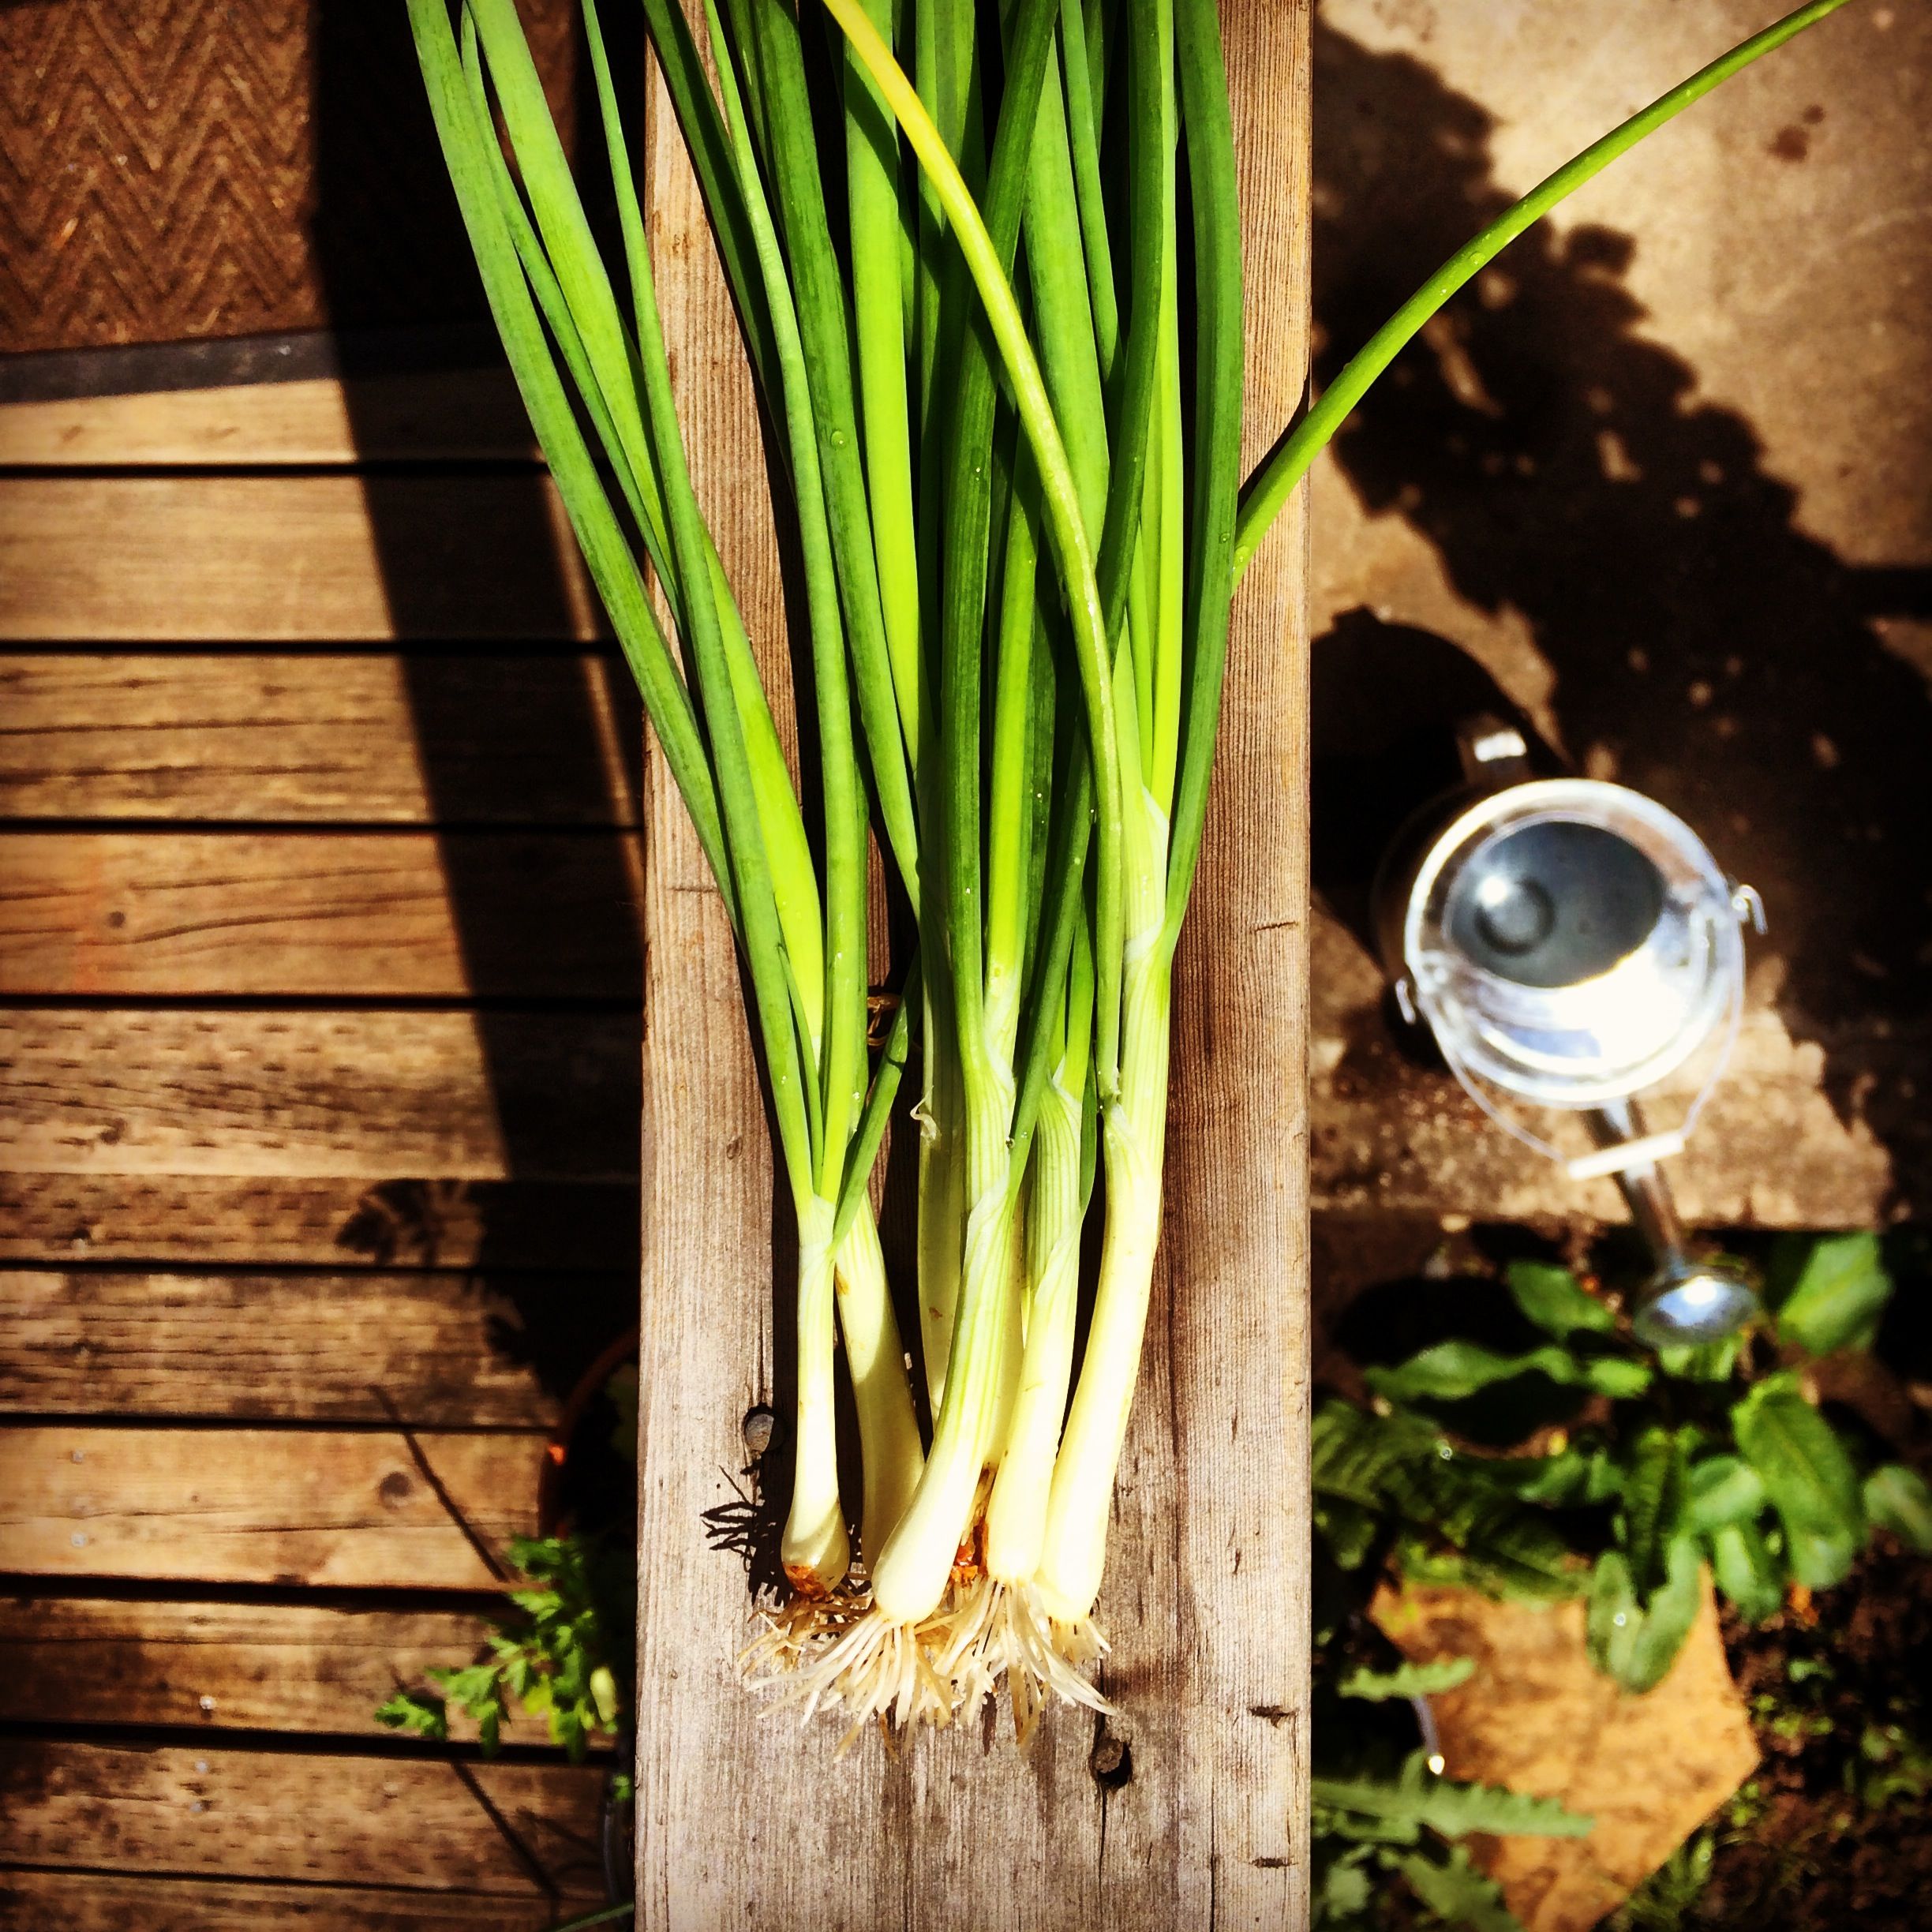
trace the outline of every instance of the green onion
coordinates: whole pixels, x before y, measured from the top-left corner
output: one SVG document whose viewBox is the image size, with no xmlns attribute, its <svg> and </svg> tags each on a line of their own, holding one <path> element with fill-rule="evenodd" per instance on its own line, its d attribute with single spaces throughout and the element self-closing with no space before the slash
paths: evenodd
<svg viewBox="0 0 1932 1932">
<path fill-rule="evenodd" d="M 1837 11 L 1847 0 L 1812 0 L 1706 66 L 1580 152 L 1526 194 L 1449 258 L 1371 338 L 1265 464 L 1245 489 L 1235 549 L 1237 579 L 1307 469 L 1379 375 L 1440 308 L 1509 244 L 1548 212 L 1646 137 L 1743 68 Z"/>
<path fill-rule="evenodd" d="M 1817 0 L 1717 61 L 1559 170 L 1447 262 L 1375 335 L 1241 491 L 1243 281 L 1232 119 L 1215 0 L 1008 0 L 996 24 L 966 0 L 704 0 L 701 35 L 676 0 L 645 0 L 645 16 L 738 313 L 784 500 L 807 811 L 746 627 L 693 489 L 657 301 L 648 232 L 593 0 L 583 10 L 620 250 L 605 262 L 509 1 L 408 0 L 433 118 L 494 319 L 575 533 L 717 885 L 739 947 L 799 1239 L 795 1474 L 782 1551 L 791 1586 L 743 1660 L 806 1713 L 837 1707 L 853 1739 L 871 1720 L 942 1722 L 1004 1687 L 1023 1739 L 1054 1700 L 1105 1708 L 1092 1675 L 1113 1489 L 1134 1395 L 1161 1221 L 1175 953 L 1200 857 L 1236 581 L 1316 452 L 1425 320 L 1542 212 L 1720 80 L 1843 4 Z M 920 1053 L 918 1368 L 932 1415 L 923 1446 L 872 1206 L 874 1172 L 915 1039 Z M 867 1050 L 870 837 L 874 829 L 918 938 L 882 1048 Z M 863 1466 L 860 1507 L 841 1492 L 835 1425 L 841 1339 Z M 1098 1163 L 1105 1172 L 1099 1267 L 1083 1343 L 1080 1264 Z M 1121 204 L 1103 193 L 1102 129 L 1125 162 Z M 815 64 L 804 36 L 829 24 L 834 59 Z"/>
</svg>

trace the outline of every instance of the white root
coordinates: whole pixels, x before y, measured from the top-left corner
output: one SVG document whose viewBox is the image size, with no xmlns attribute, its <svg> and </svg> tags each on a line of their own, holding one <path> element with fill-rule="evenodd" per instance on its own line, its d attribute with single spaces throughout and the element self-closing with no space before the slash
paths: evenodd
<svg viewBox="0 0 1932 1932">
<path fill-rule="evenodd" d="M 954 1620 L 953 1642 L 938 1661 L 938 1668 L 951 1682 L 960 1711 L 968 1717 L 1003 1683 L 1012 1709 L 1017 1741 L 1024 1748 L 1046 1708 L 1054 1699 L 1105 1714 L 1114 1709 L 1084 1672 L 1107 1650 L 1106 1640 L 1089 1618 L 1065 1624 L 1051 1618 L 1032 1587 L 982 1576 L 964 1594 Z"/>
<path fill-rule="evenodd" d="M 1055 1700 L 1105 1714 L 1113 1708 L 1084 1672 L 1106 1652 L 1106 1641 L 1089 1619 L 1070 1623 L 1054 1619 L 1030 1586 L 1001 1583 L 982 1574 L 953 1583 L 938 1611 L 916 1624 L 894 1621 L 878 1610 L 863 1589 L 848 1587 L 820 1600 L 795 1598 L 784 1607 L 762 1611 L 765 1627 L 739 1656 L 739 1672 L 755 1690 L 775 1692 L 773 1709 L 798 1709 L 805 1724 L 822 1710 L 836 1710 L 849 1720 L 837 1752 L 841 1756 L 875 1722 L 889 1735 L 916 1724 L 945 1726 L 958 1714 L 972 1715 L 1004 1685 L 1013 1709 L 1016 1739 L 1025 1747 L 1047 1706 Z"/>
</svg>

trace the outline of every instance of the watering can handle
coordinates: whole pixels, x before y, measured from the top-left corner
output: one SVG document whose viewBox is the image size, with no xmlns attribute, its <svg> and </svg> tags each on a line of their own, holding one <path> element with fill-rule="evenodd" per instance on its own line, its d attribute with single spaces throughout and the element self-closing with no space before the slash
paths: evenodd
<svg viewBox="0 0 1932 1932">
<path fill-rule="evenodd" d="M 1456 728 L 1457 746 L 1465 782 L 1471 790 L 1482 793 L 1502 789 L 1531 777 L 1528 744 L 1520 730 L 1492 713 L 1481 713 L 1463 720 Z"/>
</svg>

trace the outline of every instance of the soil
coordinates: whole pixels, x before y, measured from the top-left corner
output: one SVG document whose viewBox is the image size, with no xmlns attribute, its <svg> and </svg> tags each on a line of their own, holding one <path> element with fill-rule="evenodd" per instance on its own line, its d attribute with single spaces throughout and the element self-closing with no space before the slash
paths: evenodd
<svg viewBox="0 0 1932 1932">
<path fill-rule="evenodd" d="M 1725 1638 L 1733 1674 L 1752 1706 L 1764 1758 L 1755 1779 L 1757 1816 L 1739 1826 L 1720 1828 L 1709 1881 L 1689 1923 L 1698 1927 L 1778 1927 L 1780 1932 L 1921 1932 L 1932 1920 L 1932 1563 L 1896 1547 L 1874 1548 L 1847 1584 L 1754 1630 L 1727 1617 Z M 1915 1744 L 1927 1775 L 1918 1790 L 1885 1796 L 1874 1780 L 1881 1771 L 1860 1748 L 1870 1727 L 1896 1726 L 1905 1743 L 1885 1745 L 1895 1754 Z"/>
</svg>

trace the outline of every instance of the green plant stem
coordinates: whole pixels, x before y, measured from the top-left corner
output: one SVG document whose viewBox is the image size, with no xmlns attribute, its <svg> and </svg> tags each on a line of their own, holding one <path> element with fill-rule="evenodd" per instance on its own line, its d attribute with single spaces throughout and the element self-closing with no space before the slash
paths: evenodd
<svg viewBox="0 0 1932 1932">
<path fill-rule="evenodd" d="M 1179 860 L 1184 837 L 1197 849 L 1226 652 L 1231 575 L 1229 556 L 1239 452 L 1241 350 L 1240 236 L 1232 130 L 1215 0 L 1178 0 L 1175 39 L 1195 223 L 1196 399 L 1193 527 L 1190 530 L 1185 640 L 1189 651 L 1186 737 L 1172 848 L 1158 805 L 1140 785 L 1127 837 L 1130 946 L 1124 960 L 1122 1048 L 1118 1099 L 1104 1108 L 1107 1207 L 1101 1264 L 1087 1350 L 1054 1470 L 1039 1584 L 1054 1615 L 1074 1620 L 1089 1615 L 1102 1578 L 1114 1483 L 1137 1376 L 1160 1219 L 1169 1064 L 1172 951 L 1193 871 Z M 1119 735 L 1125 773 L 1136 780 L 1139 732 L 1124 723 Z M 1118 702 L 1131 717 L 1136 681 L 1124 664 L 1114 682 Z M 1178 462 L 1180 451 L 1163 450 L 1163 462 Z"/>
<path fill-rule="evenodd" d="M 960 1541 L 968 1528 L 983 1469 L 991 1455 L 1018 1352 L 1009 1141 L 1014 1095 L 1009 1050 L 987 1013 L 987 956 L 981 878 L 981 652 L 992 506 L 990 471 L 996 391 L 990 360 L 975 330 L 970 334 L 958 388 L 945 519 L 941 691 L 946 934 L 963 1090 L 966 1212 L 957 1298 L 933 1446 L 915 1496 L 872 1573 L 875 1603 L 889 1619 L 911 1623 L 925 1616 L 941 1600 Z M 903 122 L 908 106 L 951 176 L 942 186 L 942 204 L 968 256 L 982 244 L 1010 304 L 1004 267 L 1017 246 L 1026 171 L 1052 38 L 1055 0 L 1021 0 L 985 197 L 990 234 L 904 76 L 853 0 L 833 0 L 841 27 Z M 999 770 L 991 819 L 998 837 L 1010 837 L 1024 800 L 1025 760 L 1009 757 Z"/>
<path fill-rule="evenodd" d="M 612 1923 L 635 1915 L 635 1902 L 627 1902 L 564 1922 L 553 1929 L 553 1932 L 585 1932 L 585 1929 Z"/>
<path fill-rule="evenodd" d="M 856 762 L 834 563 L 826 522 L 805 356 L 776 234 L 760 179 L 732 58 L 714 8 L 708 6 L 719 84 L 773 325 L 805 572 L 826 828 L 826 980 L 818 1188 L 836 1206 L 826 1242 L 833 1259 L 837 1305 L 859 1422 L 864 1492 L 861 1547 L 876 1552 L 897 1521 L 919 1473 L 921 1449 L 877 1231 L 863 1188 L 884 1123 L 863 1121 L 860 1091 L 865 1073 L 867 892 L 864 801 Z M 806 1347 L 829 1350 L 815 1280 L 801 1271 L 799 1443 L 812 1446 L 809 1475 L 822 1481 L 819 1458 L 836 1434 L 830 1402 L 807 1417 L 803 1412 L 806 1387 L 821 1395 L 830 1387 L 829 1362 L 806 1363 Z M 822 1503 L 810 1500 L 796 1538 L 788 1531 L 786 1558 L 828 1585 L 844 1570 L 837 1537 L 827 1537 Z M 854 1181 L 855 1133 L 871 1125 L 870 1146 Z"/>
<path fill-rule="evenodd" d="M 1091 960 L 1083 933 L 1079 936 L 1059 1017 L 1061 1052 L 1041 1106 L 1032 1163 L 1027 1224 L 1030 1294 L 1022 1367 L 1004 1447 L 987 1512 L 986 1566 L 994 1580 L 1011 1584 L 1030 1582 L 1037 1570 L 1043 1547 L 1054 1468 L 1071 1379 L 1078 1303 L 1080 1247 L 1087 1200 L 1082 1160 L 1083 1099 L 1091 1035 Z"/>
<path fill-rule="evenodd" d="M 499 334 L 596 586 L 611 620 L 736 929 L 739 915 L 715 789 L 691 705 L 552 360 L 500 197 L 496 174 L 502 164 L 494 129 L 480 121 L 446 13 L 434 0 L 410 0 L 410 19 L 438 137 Z"/>
<path fill-rule="evenodd" d="M 519 290 L 513 273 L 492 274 L 500 328 L 526 392 L 526 402 L 573 520 L 681 792 L 684 793 L 740 943 L 734 889 L 721 847 L 712 844 L 706 827 L 717 819 L 715 796 L 688 691 L 647 603 L 642 636 L 615 597 L 623 570 L 613 556 L 603 566 L 597 559 L 622 543 L 594 470 L 590 468 L 567 402 L 530 400 L 533 384 L 555 380 L 541 336 L 526 314 L 533 295 L 601 443 L 676 622 L 682 597 L 668 551 L 661 496 L 647 447 L 635 448 L 620 433 L 559 281 L 519 195 L 496 135 L 474 21 L 464 16 L 461 58 L 478 132 L 471 150 L 497 189 L 497 205 L 528 284 Z M 760 822 L 772 859 L 773 891 L 802 1039 L 815 1068 L 823 998 L 820 902 L 812 855 L 771 713 L 721 564 L 707 537 L 707 554 Z M 808 1127 L 815 1137 L 815 1084 L 807 1080 Z M 635 362 L 635 346 L 627 347 L 626 367 Z M 708 799 L 693 794 L 700 778 Z"/>
<path fill-rule="evenodd" d="M 1086 31 L 1078 0 L 1063 0 L 1060 35 L 1069 140 L 1092 310 L 1092 325 L 1103 376 L 1111 376 L 1118 345 L 1119 324 L 1117 295 L 1100 171 L 1099 125 L 1100 117 L 1089 72 Z"/>
<path fill-rule="evenodd" d="M 853 743 L 837 575 L 828 525 L 805 352 L 774 225 L 762 188 L 732 61 L 714 9 L 708 7 L 721 93 L 769 312 L 797 513 L 816 709 L 826 845 L 824 959 L 827 968 L 819 1080 L 818 1191 L 829 1196 L 843 1183 L 849 1136 L 861 1103 L 865 1069 L 867 891 L 864 808 Z"/>
<path fill-rule="evenodd" d="M 903 734 L 881 599 L 880 580 L 859 432 L 844 284 L 829 228 L 798 23 L 783 0 L 755 0 L 759 54 L 769 119 L 775 180 L 818 446 L 818 458 L 859 711 L 864 726 L 881 822 L 915 913 L 921 900 L 919 845 L 911 781 L 912 752 Z"/>
<path fill-rule="evenodd" d="M 862 1193 L 845 1233 L 833 1234 L 839 1316 L 859 1433 L 863 1488 L 860 1550 L 869 1561 L 882 1550 L 916 1488 L 923 1458 L 919 1434 L 908 1385 L 904 1354 L 871 1201 Z"/>
<path fill-rule="evenodd" d="M 706 76 L 703 62 L 680 0 L 642 0 L 647 29 L 702 197 L 761 392 L 769 396 L 775 370 L 775 354 L 767 313 L 755 297 L 759 282 L 755 249 L 732 159 L 731 141 Z"/>
<path fill-rule="evenodd" d="M 1121 803 L 1110 683 L 1111 654 L 1076 488 L 1040 373 L 1005 273 L 1005 258 L 918 95 L 855 0 L 825 2 L 891 106 L 923 170 L 935 187 L 979 295 L 1041 480 L 1050 531 L 1074 633 L 1076 656 L 1092 741 L 1092 763 L 1099 799 L 1096 879 L 1098 1084 L 1104 1099 L 1117 1088 L 1120 1029 L 1118 971 L 1123 914 L 1121 896 Z M 956 942 L 973 923 L 960 907 L 954 881 L 949 920 Z M 968 1028 L 962 1004 L 961 1038 Z"/>
<path fill-rule="evenodd" d="M 1158 374 L 1159 316 L 1163 266 L 1160 249 L 1146 244 L 1161 235 L 1168 137 L 1165 114 L 1164 22 L 1170 15 L 1170 0 L 1125 0 L 1130 233 L 1138 239 L 1129 253 L 1126 338 L 1117 371 L 1114 355 L 1102 346 L 1103 364 L 1118 380 L 1119 394 L 1106 510 L 1095 569 L 1106 633 L 1110 640 L 1118 635 L 1124 616 L 1140 511 Z M 1104 219 L 1097 210 L 1088 217 L 1089 223 Z M 1096 942 L 1105 945 L 1105 921 Z"/>
<path fill-rule="evenodd" d="M 1037 478 L 1024 451 L 1008 507 L 994 679 L 994 714 L 986 792 L 990 814 L 986 838 L 985 987 L 981 1008 L 988 1055 L 1009 1082 L 1020 1016 L 1028 937 L 1028 894 L 1033 829 L 1031 731 L 1037 625 L 1039 509 Z"/>
<path fill-rule="evenodd" d="M 1169 847 L 1163 952 L 1171 959 L 1189 899 L 1200 848 L 1228 649 L 1242 420 L 1244 296 L 1239 201 L 1230 110 L 1218 24 L 1208 0 L 1181 0 L 1177 15 L 1178 66 L 1195 234 L 1194 444 L 1182 614 L 1185 691 Z"/>
<path fill-rule="evenodd" d="M 1244 492 L 1234 547 L 1234 571 L 1237 582 L 1316 455 L 1330 440 L 1376 379 L 1436 313 L 1506 246 L 1561 201 L 1652 133 L 1743 68 L 1837 11 L 1846 0 L 1814 0 L 1750 37 L 1663 95 L 1556 170 L 1453 254 L 1374 334 L 1257 472 Z"/>
<path fill-rule="evenodd" d="M 842 1240 L 859 1204 L 867 1200 L 869 1180 L 896 1101 L 910 1046 L 912 1008 L 923 997 L 920 957 L 915 954 L 904 979 L 897 1009 L 885 1042 L 849 1148 L 844 1178 L 839 1193 L 834 1241 Z"/>
<path fill-rule="evenodd" d="M 906 350 L 907 326 L 902 301 L 902 255 L 905 236 L 899 197 L 897 130 L 886 104 L 863 67 L 848 54 L 844 77 L 852 308 L 866 464 L 883 620 L 901 728 L 915 772 L 935 732 L 922 651 Z M 883 35 L 892 31 L 892 0 L 866 0 L 869 16 Z"/>
</svg>

